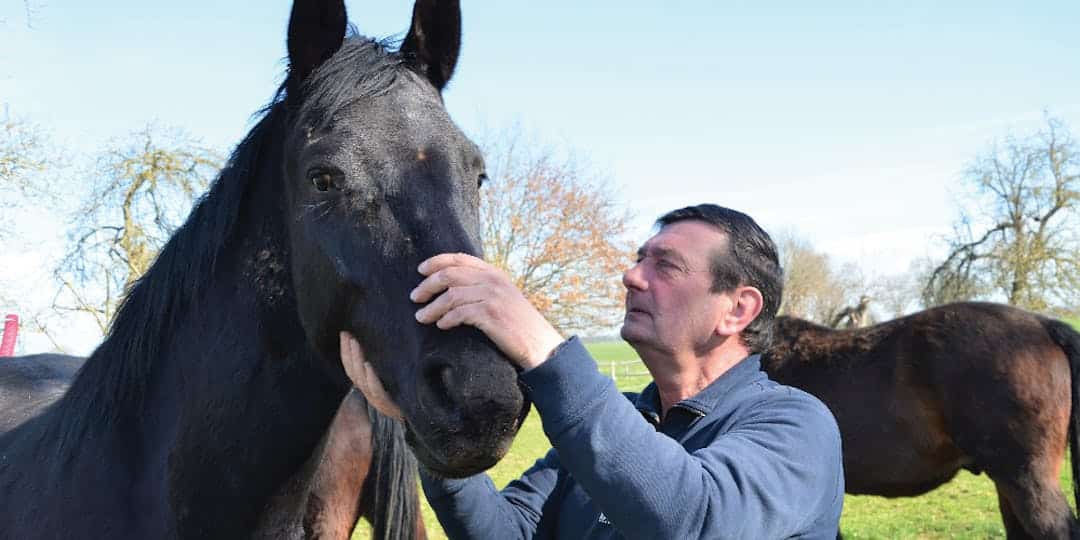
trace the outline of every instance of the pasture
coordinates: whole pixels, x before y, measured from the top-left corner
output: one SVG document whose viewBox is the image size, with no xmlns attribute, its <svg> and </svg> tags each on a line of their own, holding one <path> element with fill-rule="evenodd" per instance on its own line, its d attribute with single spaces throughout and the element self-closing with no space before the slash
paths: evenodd
<svg viewBox="0 0 1080 540">
<path fill-rule="evenodd" d="M 975 475 L 962 471 L 953 481 L 921 497 L 889 499 L 875 496 L 846 496 L 841 528 L 845 538 L 856 539 L 911 538 L 926 539 L 949 538 L 1005 538 L 993 485 L 985 475 Z M 523 471 L 550 448 L 537 416 L 533 410 L 520 431 L 508 456 L 489 472 L 497 486 L 503 486 Z M 602 367 L 607 362 L 637 358 L 631 348 L 623 342 L 602 342 L 587 345 Z M 430 539 L 446 539 L 426 501 L 422 501 L 425 523 Z M 619 388 L 625 391 L 638 391 L 648 380 L 638 379 L 619 380 Z M 1071 475 L 1067 466 L 1063 466 L 1061 480 L 1073 508 Z M 370 539 L 368 527 L 362 524 L 354 535 L 354 539 Z M 1071 321 L 1074 327 L 1080 328 L 1080 321 Z"/>
</svg>

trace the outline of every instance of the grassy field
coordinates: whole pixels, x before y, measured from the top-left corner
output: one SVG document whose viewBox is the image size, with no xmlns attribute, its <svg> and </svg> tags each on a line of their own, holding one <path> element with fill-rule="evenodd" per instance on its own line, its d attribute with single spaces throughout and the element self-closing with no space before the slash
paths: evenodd
<svg viewBox="0 0 1080 540">
<path fill-rule="evenodd" d="M 866 496 L 847 496 L 840 526 L 847 539 L 920 539 L 955 538 L 968 539 L 1005 538 L 1004 531 L 997 508 L 997 499 L 993 485 L 985 475 L 976 476 L 962 471 L 954 480 L 938 489 L 920 497 L 895 499 Z M 496 485 L 502 486 L 517 476 L 550 448 L 535 411 L 529 415 L 507 457 L 489 472 Z M 589 343 L 588 348 L 602 365 L 607 361 L 635 358 L 633 351 L 624 343 Z M 429 538 L 446 539 L 427 503 L 423 501 L 424 518 Z M 623 390 L 637 391 L 648 381 L 642 378 L 622 381 L 618 384 Z M 1062 484 L 1072 503 L 1072 481 L 1068 466 L 1062 468 Z M 353 539 L 366 539 L 370 537 L 367 525 L 361 525 Z M 1079 320 L 1073 323 L 1080 329 Z"/>
</svg>

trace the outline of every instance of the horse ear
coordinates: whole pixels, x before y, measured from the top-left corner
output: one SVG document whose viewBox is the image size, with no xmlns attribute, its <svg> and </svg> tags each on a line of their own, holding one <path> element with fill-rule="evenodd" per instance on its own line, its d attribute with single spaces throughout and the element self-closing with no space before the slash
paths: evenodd
<svg viewBox="0 0 1080 540">
<path fill-rule="evenodd" d="M 288 29 L 287 44 L 289 59 L 289 90 L 295 90 L 314 70 L 331 56 L 340 48 L 346 34 L 347 20 L 344 0 L 294 0 Z"/>
<path fill-rule="evenodd" d="M 461 25 L 460 0 L 417 0 L 414 5 L 413 17 L 410 29 L 402 44 L 400 51 L 414 68 L 427 77 L 437 89 L 442 90 L 451 77 L 455 67 L 460 49 Z"/>
</svg>

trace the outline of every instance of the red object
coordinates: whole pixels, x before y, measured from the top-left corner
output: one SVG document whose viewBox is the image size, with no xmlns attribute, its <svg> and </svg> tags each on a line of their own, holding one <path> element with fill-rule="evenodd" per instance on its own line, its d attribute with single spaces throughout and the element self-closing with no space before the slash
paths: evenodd
<svg viewBox="0 0 1080 540">
<path fill-rule="evenodd" d="M 19 319 L 17 315 L 13 314 L 9 314 L 5 317 L 2 341 L 0 341 L 0 357 L 8 357 L 13 356 L 19 327 Z"/>
</svg>

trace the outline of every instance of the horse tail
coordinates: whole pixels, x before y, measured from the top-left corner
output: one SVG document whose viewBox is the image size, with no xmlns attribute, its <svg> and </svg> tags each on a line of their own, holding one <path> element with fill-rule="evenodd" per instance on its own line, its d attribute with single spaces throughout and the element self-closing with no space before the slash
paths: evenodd
<svg viewBox="0 0 1080 540">
<path fill-rule="evenodd" d="M 379 540 L 414 540 L 418 532 L 417 521 L 419 517 L 417 478 L 418 466 L 415 458 L 405 441 L 405 434 L 402 424 L 379 413 L 364 399 L 364 404 L 372 426 L 372 460 L 368 476 L 364 481 L 361 505 L 368 508 L 368 515 L 373 527 L 373 538 Z"/>
<path fill-rule="evenodd" d="M 1068 358 L 1071 376 L 1071 409 L 1069 423 L 1069 443 L 1071 447 L 1071 463 L 1073 482 L 1074 499 L 1078 506 L 1078 513 L 1080 513 L 1080 455 L 1080 400 L 1080 334 L 1069 325 L 1061 321 L 1052 319 L 1043 319 L 1044 326 L 1054 342 L 1060 346 Z"/>
</svg>

